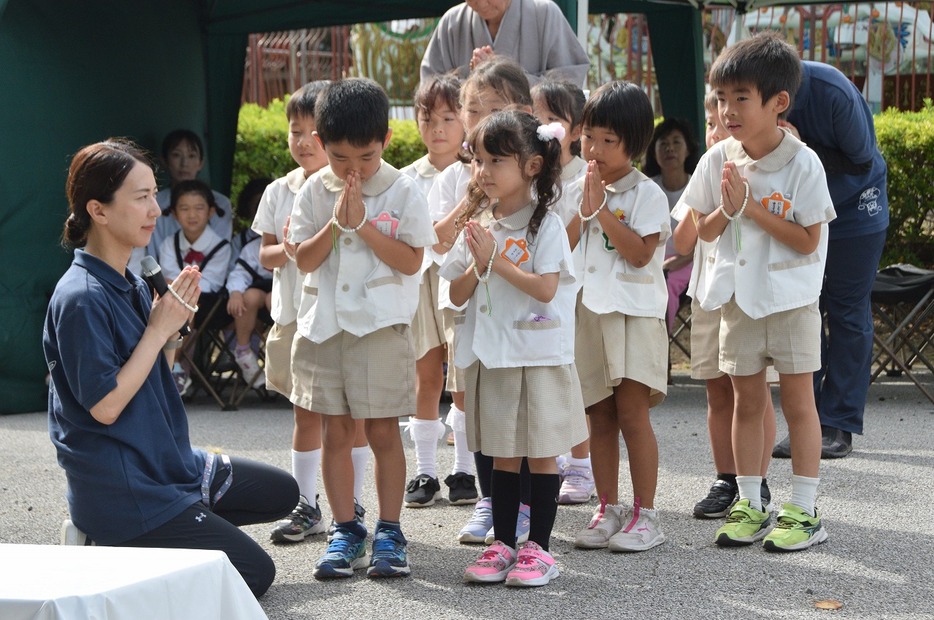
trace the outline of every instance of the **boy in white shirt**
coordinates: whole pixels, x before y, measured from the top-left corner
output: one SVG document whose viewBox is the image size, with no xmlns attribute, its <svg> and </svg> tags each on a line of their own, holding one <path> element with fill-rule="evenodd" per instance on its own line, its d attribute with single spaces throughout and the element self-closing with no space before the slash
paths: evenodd
<svg viewBox="0 0 934 620">
<path fill-rule="evenodd" d="M 244 243 L 235 262 L 234 268 L 228 274 L 226 286 L 228 293 L 227 313 L 233 318 L 236 344 L 234 351 L 234 358 L 242 373 L 243 379 L 254 388 L 265 387 L 266 377 L 251 346 L 252 336 L 256 325 L 258 313 L 261 308 L 269 308 L 273 273 L 261 265 L 260 258 L 261 237 L 252 231 L 246 230 L 253 237 Z"/>
<path fill-rule="evenodd" d="M 397 418 L 414 413 L 414 345 L 409 328 L 418 300 L 418 275 L 425 248 L 437 243 L 424 196 L 413 181 L 380 158 L 392 134 L 388 126 L 389 99 L 382 88 L 370 79 L 354 78 L 334 82 L 319 96 L 315 109 L 318 141 L 325 151 L 329 164 L 309 179 L 298 194 L 291 216 L 290 237 L 297 244 L 296 263 L 306 274 L 298 317 L 298 334 L 292 350 L 293 403 L 323 415 L 323 447 L 322 472 L 335 523 L 327 552 L 317 561 L 313 575 L 318 579 L 352 576 L 354 570 L 366 566 L 366 527 L 355 519 L 351 457 L 356 419 L 364 419 L 366 433 L 377 463 L 376 480 L 379 507 L 368 577 L 389 577 L 409 574 L 405 540 L 399 522 L 406 479 L 406 463 Z"/>
<path fill-rule="evenodd" d="M 797 51 L 775 34 L 760 34 L 724 50 L 710 70 L 710 84 L 717 92 L 720 115 L 732 137 L 714 146 L 701 160 L 680 201 L 696 212 L 699 239 L 718 243 L 714 261 L 698 285 L 701 307 L 707 311 L 721 308 L 720 369 L 730 376 L 734 389 L 733 446 L 740 500 L 733 507 L 726 524 L 717 531 L 716 543 L 723 546 L 745 546 L 761 540 L 768 551 L 796 551 L 821 542 L 828 538 L 815 507 L 822 434 L 813 395 L 812 373 L 820 368 L 820 316 L 818 305 L 826 256 L 828 222 L 836 217 L 822 166 L 816 154 L 776 124 L 789 112 L 802 75 Z M 792 496 L 779 513 L 777 526 L 771 530 L 770 516 L 761 505 L 762 419 L 766 396 L 765 369 L 772 362 L 780 376 L 782 408 L 792 440 Z"/>
</svg>

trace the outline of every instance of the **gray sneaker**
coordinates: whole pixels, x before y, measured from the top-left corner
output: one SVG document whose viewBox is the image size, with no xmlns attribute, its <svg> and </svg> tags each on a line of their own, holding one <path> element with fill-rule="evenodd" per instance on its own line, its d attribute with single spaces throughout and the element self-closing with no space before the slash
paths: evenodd
<svg viewBox="0 0 934 620">
<path fill-rule="evenodd" d="M 617 505 L 611 505 L 602 500 L 600 505 L 596 510 L 589 524 L 577 534 L 574 543 L 577 548 L 607 548 L 612 537 L 623 528 L 623 515 L 622 508 Z"/>
<path fill-rule="evenodd" d="M 325 527 L 319 507 L 310 505 L 304 496 L 300 496 L 299 503 L 290 515 L 276 524 L 270 535 L 272 541 L 278 543 L 302 542 L 306 537 L 325 532 Z"/>
</svg>

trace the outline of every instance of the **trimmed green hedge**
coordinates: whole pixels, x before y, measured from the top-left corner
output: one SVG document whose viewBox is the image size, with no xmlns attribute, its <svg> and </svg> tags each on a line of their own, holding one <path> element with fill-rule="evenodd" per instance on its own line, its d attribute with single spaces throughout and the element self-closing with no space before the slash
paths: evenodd
<svg viewBox="0 0 934 620">
<path fill-rule="evenodd" d="M 245 104 L 240 108 L 232 177 L 231 199 L 235 204 L 241 190 L 252 178 L 262 177 L 279 178 L 297 167 L 288 150 L 288 123 L 285 113 L 285 101 L 275 100 L 265 109 L 255 104 Z M 427 152 L 422 143 L 415 120 L 390 120 L 392 138 L 383 155 L 384 159 L 397 168 L 401 168 L 420 158 Z"/>
<path fill-rule="evenodd" d="M 934 218 L 934 177 L 929 166 L 934 159 L 934 110 L 931 100 L 926 99 L 924 108 L 917 112 L 903 112 L 893 109 L 887 110 L 874 118 L 878 144 L 888 166 L 888 194 L 890 213 L 890 221 L 887 240 L 881 263 L 884 266 L 900 263 L 908 263 L 928 268 L 934 267 Z"/>
<path fill-rule="evenodd" d="M 934 183 L 928 167 L 934 159 L 934 107 L 928 99 L 925 108 L 918 112 L 904 112 L 889 110 L 875 117 L 878 143 L 888 165 L 888 191 L 891 222 L 881 264 L 909 263 L 934 269 Z M 242 187 L 252 178 L 262 176 L 281 177 L 295 166 L 287 147 L 287 125 L 284 102 L 277 100 L 264 109 L 254 104 L 244 104 L 240 112 L 236 142 L 231 198 L 235 201 Z M 407 165 L 427 153 L 413 120 L 390 120 L 393 133 L 389 146 L 384 152 L 384 158 L 398 169 Z"/>
</svg>

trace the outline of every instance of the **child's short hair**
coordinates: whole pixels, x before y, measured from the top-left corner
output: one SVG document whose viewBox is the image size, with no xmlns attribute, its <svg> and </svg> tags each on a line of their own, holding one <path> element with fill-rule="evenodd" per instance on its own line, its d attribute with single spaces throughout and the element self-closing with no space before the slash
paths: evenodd
<svg viewBox="0 0 934 620">
<path fill-rule="evenodd" d="M 438 105 L 446 105 L 454 112 L 458 112 L 461 108 L 460 94 L 461 84 L 457 76 L 449 73 L 434 76 L 420 83 L 414 97 L 414 105 L 416 113 L 430 114 Z"/>
<path fill-rule="evenodd" d="M 378 83 L 370 79 L 357 77 L 344 79 L 330 83 L 318 97 L 315 108 L 316 130 L 323 144 L 345 140 L 354 146 L 361 147 L 385 140 L 389 130 L 388 120 L 389 110 L 388 96 Z"/>
<path fill-rule="evenodd" d="M 168 161 L 169 153 L 179 145 L 183 143 L 189 144 L 197 151 L 200 158 L 204 160 L 204 146 L 202 141 L 198 135 L 192 131 L 187 129 L 176 129 L 167 134 L 163 140 L 161 152 L 164 161 Z"/>
<path fill-rule="evenodd" d="M 238 218 L 252 220 L 255 216 L 258 204 L 263 194 L 270 183 L 272 183 L 272 179 L 267 177 L 252 178 L 241 190 L 238 196 L 235 208 L 235 213 Z"/>
<path fill-rule="evenodd" d="M 583 110 L 586 103 L 586 98 L 581 88 L 577 85 L 569 81 L 549 80 L 544 80 L 531 89 L 532 98 L 541 97 L 551 112 L 568 122 L 572 129 L 581 125 L 583 118 Z M 579 140 L 571 144 L 571 151 L 573 155 L 580 155 L 580 144 Z"/>
<path fill-rule="evenodd" d="M 784 118 L 793 106 L 794 98 L 802 80 L 802 65 L 796 49 L 781 37 L 778 33 L 763 32 L 726 48 L 716 59 L 710 69 L 709 82 L 714 89 L 729 85 L 741 84 L 754 86 L 759 93 L 763 104 L 782 91 L 788 92 L 789 97 L 789 106 L 778 118 Z"/>
<path fill-rule="evenodd" d="M 470 74 L 463 84 L 461 90 L 461 101 L 469 88 L 488 88 L 499 94 L 508 102 L 515 105 L 532 107 L 532 102 L 528 78 L 522 68 L 514 61 L 508 58 L 500 56 L 494 56 L 479 64 Z"/>
<path fill-rule="evenodd" d="M 705 111 L 710 112 L 714 114 L 718 114 L 718 98 L 715 90 L 711 88 L 706 94 L 704 98 L 704 105 Z"/>
<path fill-rule="evenodd" d="M 298 116 L 315 118 L 315 106 L 318 95 L 330 84 L 330 80 L 317 80 L 306 84 L 293 93 L 286 104 L 285 112 L 289 121 Z"/>
<path fill-rule="evenodd" d="M 661 169 L 656 157 L 655 151 L 656 143 L 676 131 L 682 134 L 687 151 L 687 155 L 684 164 L 684 171 L 689 174 L 694 173 L 699 157 L 699 146 L 691 127 L 685 120 L 677 118 L 670 118 L 665 120 L 655 127 L 652 138 L 645 154 L 645 164 L 642 171 L 646 176 L 653 177 L 661 174 Z"/>
<path fill-rule="evenodd" d="M 605 128 L 615 133 L 622 140 L 624 148 L 632 160 L 638 160 L 644 155 L 654 131 L 654 114 L 648 97 L 637 85 L 624 81 L 613 81 L 603 85 L 593 92 L 584 107 L 583 114 L 583 122 L 585 126 Z"/>
<path fill-rule="evenodd" d="M 169 207 L 166 210 L 166 212 L 174 212 L 178 201 L 183 195 L 194 193 L 203 197 L 209 208 L 214 208 L 219 216 L 223 216 L 224 212 L 219 208 L 214 197 L 213 192 L 207 184 L 197 179 L 180 181 L 172 187 Z"/>
</svg>

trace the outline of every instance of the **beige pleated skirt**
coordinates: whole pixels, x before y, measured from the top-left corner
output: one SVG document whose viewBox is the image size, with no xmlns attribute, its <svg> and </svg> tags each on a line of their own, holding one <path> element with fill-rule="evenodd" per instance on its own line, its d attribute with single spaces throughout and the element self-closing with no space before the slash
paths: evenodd
<svg viewBox="0 0 934 620">
<path fill-rule="evenodd" d="M 588 434 L 578 378 L 574 364 L 558 366 L 543 366 L 488 369 L 478 361 L 465 370 L 467 387 L 465 395 L 466 422 L 468 447 L 472 451 L 479 451 L 488 456 L 504 458 L 519 457 L 545 458 L 560 455 L 587 438 Z"/>
<path fill-rule="evenodd" d="M 575 356 L 585 407 L 593 405 L 613 395 L 613 388 L 619 385 L 622 379 L 632 380 L 650 387 L 650 408 L 663 402 L 667 390 L 668 335 L 664 320 L 659 318 L 629 316 L 616 312 L 596 315 L 578 300 L 576 315 Z"/>
<path fill-rule="evenodd" d="M 442 312 L 438 307 L 439 266 L 433 262 L 425 272 L 419 290 L 419 301 L 412 323 L 412 330 L 416 359 L 420 359 L 429 351 L 445 344 L 446 340 Z"/>
</svg>

